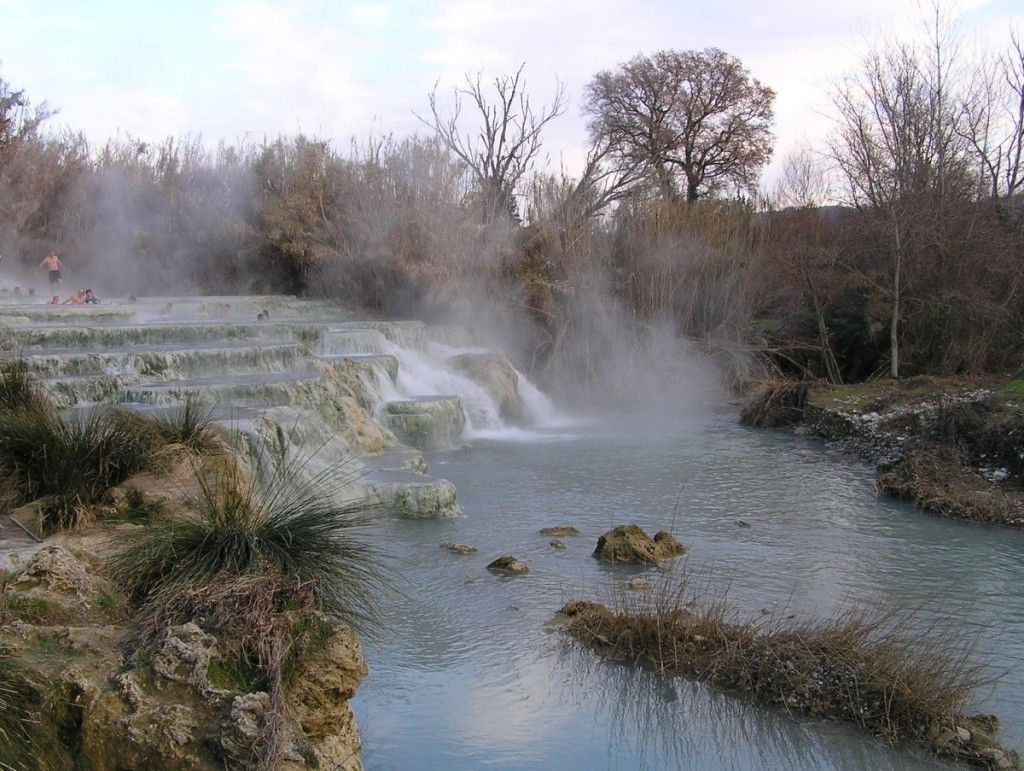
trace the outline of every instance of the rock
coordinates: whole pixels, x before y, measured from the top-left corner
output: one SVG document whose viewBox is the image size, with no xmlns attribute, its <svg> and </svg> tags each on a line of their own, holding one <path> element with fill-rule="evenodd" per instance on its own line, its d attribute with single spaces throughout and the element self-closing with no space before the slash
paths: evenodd
<svg viewBox="0 0 1024 771">
<path fill-rule="evenodd" d="M 289 704 L 307 737 L 316 738 L 332 735 L 342 735 L 347 731 L 355 731 L 355 722 L 348 702 L 369 671 L 359 640 L 348 627 L 340 627 L 325 645 L 303 662 L 289 693 Z M 354 741 L 358 742 L 357 732 Z"/>
<path fill-rule="evenodd" d="M 450 358 L 447 363 L 455 370 L 460 372 L 483 388 L 496 403 L 503 418 L 514 422 L 523 420 L 523 407 L 519 396 L 518 383 L 518 373 L 504 357 L 494 353 L 465 353 Z"/>
<path fill-rule="evenodd" d="M 956 726 L 956 732 L 958 737 L 961 742 L 966 744 L 971 742 L 971 732 L 965 728 L 960 726 Z"/>
<path fill-rule="evenodd" d="M 469 555 L 477 552 L 477 549 L 471 545 L 460 543 L 445 542 L 441 544 L 441 548 L 458 555 Z"/>
<path fill-rule="evenodd" d="M 748 529 L 752 527 L 750 523 L 745 521 L 746 520 L 738 519 L 733 523 L 738 527 Z"/>
<path fill-rule="evenodd" d="M 558 526 L 548 527 L 540 529 L 539 534 L 545 536 L 553 536 L 557 537 L 576 536 L 580 534 L 580 532 L 576 527 L 565 525 L 560 525 Z"/>
<path fill-rule="evenodd" d="M 672 536 L 665 532 L 659 532 L 653 539 L 642 529 L 635 525 L 618 526 L 603 534 L 598 541 L 593 556 L 603 561 L 613 563 L 656 564 L 663 559 L 685 553 L 686 549 Z"/>
<path fill-rule="evenodd" d="M 676 538 L 666 531 L 659 531 L 654 537 L 654 542 L 658 552 L 658 558 L 663 559 L 681 555 L 686 553 L 687 549 Z"/>
<path fill-rule="evenodd" d="M 500 572 L 509 573 L 515 575 L 522 575 L 529 572 L 528 566 L 524 563 L 511 555 L 504 555 L 487 565 L 487 569 L 496 572 Z"/>
<path fill-rule="evenodd" d="M 186 624 L 168 628 L 158 650 L 153 655 L 151 666 L 155 675 L 168 681 L 192 686 L 203 696 L 211 696 L 221 693 L 211 685 L 208 676 L 208 668 L 217 651 L 216 638 L 200 629 L 196 624 L 191 622 Z"/>
<path fill-rule="evenodd" d="M 633 590 L 646 591 L 651 589 L 651 584 L 648 579 L 641 577 L 634 577 L 627 582 L 628 587 Z"/>
<path fill-rule="evenodd" d="M 793 432 L 794 436 L 799 437 L 809 437 L 813 435 L 813 431 L 811 427 L 806 425 L 798 425 Z"/>
<path fill-rule="evenodd" d="M 562 541 L 554 539 L 549 542 L 552 547 L 557 550 L 564 550 L 568 547 Z"/>
<path fill-rule="evenodd" d="M 67 600 L 78 602 L 91 598 L 96 592 L 94 581 L 88 573 L 85 566 L 67 549 L 56 545 L 47 545 L 38 550 L 28 561 L 23 569 L 16 574 L 7 584 L 7 589 L 32 596 L 43 595 L 50 599 L 59 598 L 64 600 L 63 604 L 67 604 Z"/>
</svg>

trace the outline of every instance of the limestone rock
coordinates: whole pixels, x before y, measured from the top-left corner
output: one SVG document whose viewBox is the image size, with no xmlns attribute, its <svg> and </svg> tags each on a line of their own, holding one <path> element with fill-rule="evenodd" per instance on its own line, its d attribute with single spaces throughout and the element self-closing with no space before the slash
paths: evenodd
<svg viewBox="0 0 1024 771">
<path fill-rule="evenodd" d="M 215 694 L 216 690 L 211 685 L 208 678 L 208 668 L 217 651 L 216 638 L 200 629 L 196 624 L 191 622 L 186 624 L 168 628 L 159 647 L 153 656 L 151 666 L 155 675 L 168 681 L 191 686 L 204 696 Z"/>
<path fill-rule="evenodd" d="M 599 539 L 593 556 L 603 561 L 613 563 L 656 564 L 663 559 L 685 553 L 686 549 L 672 536 L 666 532 L 660 532 L 652 539 L 641 527 L 634 525 L 618 526 L 603 534 Z"/>
<path fill-rule="evenodd" d="M 350 771 L 361 768 L 359 757 L 361 745 L 357 726 L 349 701 L 369 671 L 358 638 L 348 627 L 339 627 L 319 652 L 303 662 L 289 693 L 289 705 L 305 736 L 313 742 L 313 751 L 318 760 L 320 768 L 343 769 Z"/>
<path fill-rule="evenodd" d="M 522 575 L 529 572 L 528 566 L 523 562 L 511 555 L 503 555 L 488 565 L 487 568 L 493 572 L 501 572 L 516 575 Z"/>
<path fill-rule="evenodd" d="M 68 550 L 58 545 L 46 545 L 35 552 L 22 569 L 9 580 L 6 591 L 53 602 L 65 608 L 88 606 L 99 592 L 106 586 L 106 582 L 92 576 L 88 573 L 85 565 Z"/>
<path fill-rule="evenodd" d="M 576 536 L 580 534 L 580 531 L 575 527 L 567 525 L 559 525 L 557 526 L 547 527 L 540 529 L 539 534 L 545 536 L 565 537 L 566 536 Z"/>
<path fill-rule="evenodd" d="M 651 589 L 651 584 L 648 579 L 641 577 L 634 577 L 627 582 L 628 587 L 631 589 L 641 591 L 646 591 Z"/>
<path fill-rule="evenodd" d="M 477 552 L 477 548 L 467 544 L 459 543 L 446 542 L 441 544 L 441 548 L 458 555 L 469 555 Z"/>
</svg>

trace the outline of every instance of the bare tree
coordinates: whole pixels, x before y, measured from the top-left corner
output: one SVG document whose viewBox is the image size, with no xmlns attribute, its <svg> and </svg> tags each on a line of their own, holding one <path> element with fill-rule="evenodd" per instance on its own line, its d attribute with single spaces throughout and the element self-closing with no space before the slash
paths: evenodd
<svg viewBox="0 0 1024 771">
<path fill-rule="evenodd" d="M 614 70 L 599 73 L 587 86 L 585 111 L 590 117 L 590 132 L 595 143 L 605 139 L 622 159 L 646 169 L 666 197 L 674 196 L 682 183 L 688 202 L 733 187 L 750 190 L 771 153 L 774 91 L 753 78 L 740 60 L 714 47 L 700 51 L 661 51 L 649 56 L 638 56 Z"/>
<path fill-rule="evenodd" d="M 527 93 L 523 75 L 525 63 L 514 74 L 496 77 L 492 82 L 493 96 L 487 93 L 479 73 L 474 77 L 466 75 L 466 86 L 454 88 L 454 102 L 450 111 L 444 114 L 439 104 L 437 83 L 429 96 L 430 117 L 415 114 L 417 118 L 432 130 L 448 149 L 469 166 L 483 193 L 488 218 L 504 212 L 517 218 L 516 191 L 521 182 L 532 169 L 542 148 L 541 135 L 546 124 L 564 113 L 567 106 L 567 97 L 564 84 L 557 80 L 555 95 L 551 104 L 535 109 Z M 477 130 L 463 132 L 460 126 L 464 99 L 475 108 L 481 122 Z"/>
<path fill-rule="evenodd" d="M 910 278 L 908 262 L 913 252 L 922 250 L 924 239 L 931 238 L 951 203 L 969 200 L 971 187 L 965 144 L 957 128 L 955 40 L 937 8 L 927 46 L 899 43 L 885 44 L 864 59 L 861 71 L 838 85 L 832 94 L 838 115 L 838 130 L 831 144 L 831 153 L 847 184 L 848 200 L 877 225 L 878 236 L 888 255 L 888 274 L 882 288 L 889 297 L 890 374 L 894 379 L 900 375 L 899 334 L 902 295 Z"/>
<path fill-rule="evenodd" d="M 969 142 L 978 166 L 980 193 L 995 198 L 1011 198 L 1024 188 L 1024 44 L 1017 34 L 1012 34 L 1010 49 L 997 58 L 983 64 L 975 71 L 969 88 L 963 100 L 960 118 L 960 133 Z"/>
</svg>

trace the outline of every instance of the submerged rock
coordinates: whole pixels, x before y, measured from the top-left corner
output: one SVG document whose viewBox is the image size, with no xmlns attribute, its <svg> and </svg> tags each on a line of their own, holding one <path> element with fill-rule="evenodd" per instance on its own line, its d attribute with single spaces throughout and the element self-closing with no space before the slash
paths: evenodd
<svg viewBox="0 0 1024 771">
<path fill-rule="evenodd" d="M 441 544 L 441 548 L 458 555 L 467 555 L 477 553 L 477 548 L 467 544 L 461 543 L 446 542 Z"/>
<path fill-rule="evenodd" d="M 580 534 L 580 532 L 576 527 L 565 525 L 558 525 L 560 526 L 547 527 L 540 529 L 539 534 L 545 536 L 556 536 L 560 537 L 569 536 L 576 536 Z"/>
<path fill-rule="evenodd" d="M 752 526 L 750 523 L 742 519 L 736 519 L 734 523 L 737 527 L 744 528 L 751 528 Z"/>
<path fill-rule="evenodd" d="M 633 577 L 626 583 L 630 589 L 641 591 L 646 591 L 651 589 L 651 583 L 648 579 L 641 577 Z"/>
<path fill-rule="evenodd" d="M 487 565 L 487 569 L 493 572 L 500 572 L 509 573 L 515 575 L 522 575 L 529 572 L 528 566 L 523 562 L 511 555 L 504 555 Z"/>
<path fill-rule="evenodd" d="M 603 561 L 613 563 L 656 564 L 663 559 L 686 553 L 686 548 L 667 532 L 661 531 L 652 539 L 641 527 L 634 525 L 618 526 L 603 534 L 598 541 L 593 556 Z"/>
<path fill-rule="evenodd" d="M 552 547 L 557 550 L 564 550 L 567 548 L 564 542 L 557 539 L 554 539 L 549 542 Z"/>
</svg>

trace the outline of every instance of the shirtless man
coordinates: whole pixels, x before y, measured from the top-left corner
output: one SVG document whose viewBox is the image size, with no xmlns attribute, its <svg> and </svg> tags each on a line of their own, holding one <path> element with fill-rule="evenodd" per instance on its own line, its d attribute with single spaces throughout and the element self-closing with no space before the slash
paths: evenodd
<svg viewBox="0 0 1024 771">
<path fill-rule="evenodd" d="M 46 268 L 48 272 L 49 282 L 51 286 L 55 284 L 62 290 L 62 265 L 58 253 L 55 249 L 49 253 L 41 262 L 39 267 Z"/>
</svg>

